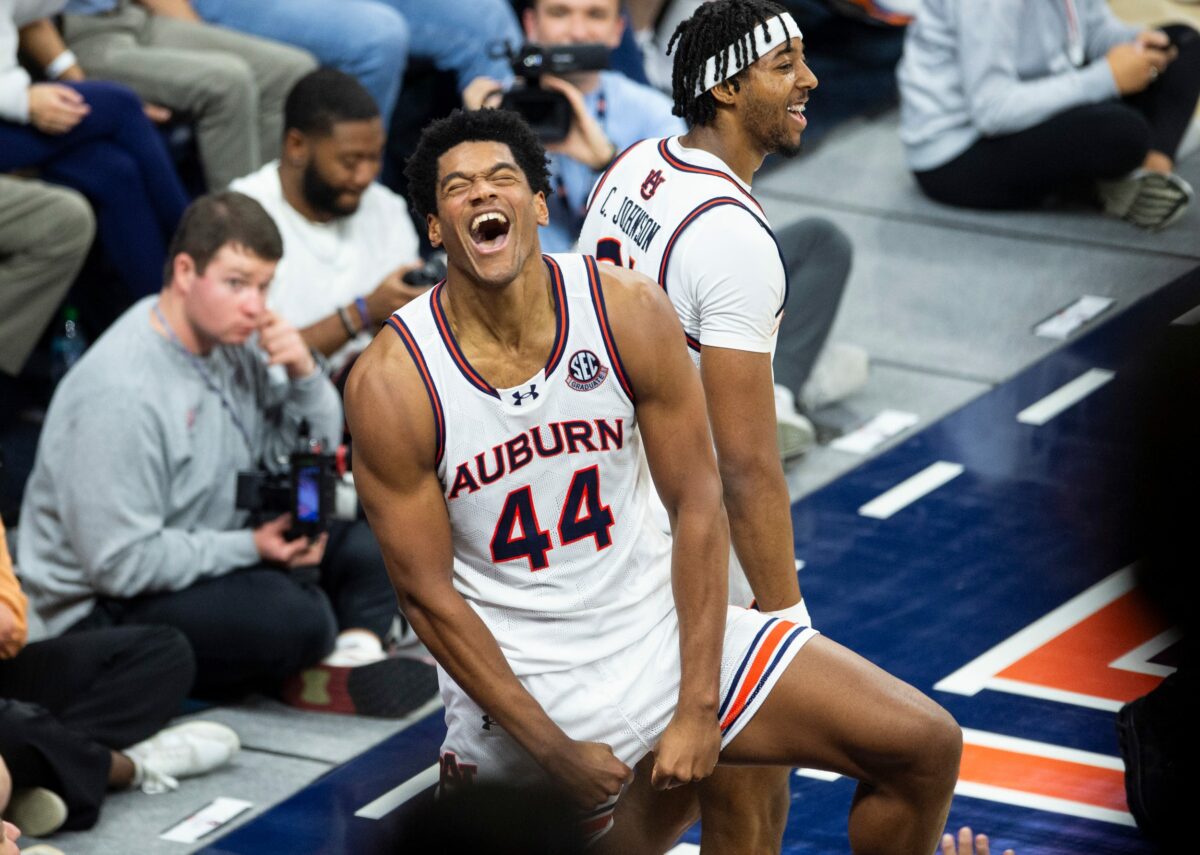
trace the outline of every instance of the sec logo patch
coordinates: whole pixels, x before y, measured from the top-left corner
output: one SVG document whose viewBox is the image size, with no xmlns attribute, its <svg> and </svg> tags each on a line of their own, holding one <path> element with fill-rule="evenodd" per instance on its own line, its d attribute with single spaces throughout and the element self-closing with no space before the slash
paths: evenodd
<svg viewBox="0 0 1200 855">
<path fill-rule="evenodd" d="M 572 355 L 567 363 L 568 371 L 566 382 L 570 387 L 578 391 L 590 391 L 600 386 L 604 382 L 610 370 L 601 363 L 598 357 L 589 350 L 579 350 Z"/>
</svg>

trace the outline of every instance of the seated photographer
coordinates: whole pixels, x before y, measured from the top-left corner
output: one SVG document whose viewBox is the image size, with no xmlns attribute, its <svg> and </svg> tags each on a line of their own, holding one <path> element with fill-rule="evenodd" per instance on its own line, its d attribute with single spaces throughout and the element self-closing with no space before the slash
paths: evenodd
<svg viewBox="0 0 1200 855">
<path fill-rule="evenodd" d="M 539 229 L 543 251 L 560 252 L 572 249 L 582 226 L 587 195 L 602 171 L 621 151 L 641 139 L 682 133 L 685 129 L 682 120 L 672 115 L 671 99 L 649 86 L 637 83 L 614 71 L 592 70 L 540 76 L 542 88 L 561 94 L 570 106 L 571 120 L 565 136 L 552 142 L 543 135 L 550 156 L 551 198 L 547 199 L 550 210 L 550 224 Z M 602 45 L 612 50 L 620 43 L 624 26 L 619 0 L 534 0 L 522 15 L 526 38 L 535 45 Z M 497 80 L 478 78 L 464 92 L 464 105 L 469 109 L 500 105 L 501 85 Z M 529 86 L 537 85 L 539 81 L 528 81 Z"/>
<path fill-rule="evenodd" d="M 377 104 L 364 87 L 351 76 L 333 69 L 318 69 L 296 83 L 285 102 L 283 157 L 232 183 L 230 188 L 256 199 L 276 222 L 283 237 L 284 255 L 277 266 L 268 305 L 297 328 L 307 344 L 330 358 L 335 370 L 355 351 L 363 349 L 382 321 L 424 289 L 406 284 L 401 277 L 420 266 L 417 237 L 404 199 L 376 181 L 381 166 L 386 134 Z"/>
<path fill-rule="evenodd" d="M 324 658 L 336 645 L 367 649 L 383 662 L 381 642 L 391 628 L 397 605 L 377 545 L 365 522 L 333 522 L 325 536 L 289 538 L 292 522 L 285 514 L 252 527 L 235 502 L 237 472 L 275 463 L 302 443 L 305 435 L 326 442 L 340 439 L 343 411 L 336 391 L 295 328 L 266 307 L 268 288 L 283 247 L 279 232 L 260 204 L 237 192 L 203 196 L 189 208 L 172 240 L 162 293 L 136 303 L 94 344 L 66 376 L 49 408 L 22 506 L 18 556 L 27 591 L 52 635 L 105 626 L 162 624 L 180 629 L 191 644 L 198 665 L 193 694 L 211 699 L 278 689 L 285 679 Z"/>
</svg>

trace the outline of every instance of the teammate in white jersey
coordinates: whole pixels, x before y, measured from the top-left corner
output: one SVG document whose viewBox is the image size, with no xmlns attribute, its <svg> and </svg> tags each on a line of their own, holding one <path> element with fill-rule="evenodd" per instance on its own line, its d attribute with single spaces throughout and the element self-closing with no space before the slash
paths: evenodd
<svg viewBox="0 0 1200 855">
<path fill-rule="evenodd" d="M 407 618 L 442 667 L 448 733 L 441 752 L 443 786 L 484 779 L 556 781 L 580 804 L 594 833 L 608 829 L 613 803 L 643 755 L 655 754 L 647 778 L 662 791 L 702 780 L 721 762 L 825 767 L 871 781 L 854 806 L 851 835 L 856 852 L 932 852 L 947 811 L 962 743 L 958 727 L 936 704 L 800 623 L 726 605 L 728 528 L 700 381 L 686 354 L 680 325 L 668 298 L 645 277 L 573 256 L 542 257 L 536 229 L 547 217 L 544 150 L 515 113 L 458 113 L 427 128 L 407 170 L 413 205 L 426 220 L 430 242 L 446 248 L 449 270 L 445 283 L 397 313 L 357 363 L 347 388 L 347 412 L 356 443 L 355 480 Z M 667 543 L 648 512 L 650 476 L 672 519 L 672 541 Z M 651 842 L 609 836 L 597 851 L 644 852 Z"/>
</svg>

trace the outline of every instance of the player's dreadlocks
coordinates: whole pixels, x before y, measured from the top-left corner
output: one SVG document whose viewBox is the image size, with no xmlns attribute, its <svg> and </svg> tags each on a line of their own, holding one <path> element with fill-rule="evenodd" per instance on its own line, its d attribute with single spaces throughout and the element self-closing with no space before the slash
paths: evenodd
<svg viewBox="0 0 1200 855">
<path fill-rule="evenodd" d="M 716 118 L 716 102 L 709 90 L 697 95 L 697 86 L 704 78 L 706 63 L 710 57 L 718 56 L 717 79 L 725 79 L 728 71 L 728 56 L 725 51 L 732 43 L 737 61 L 745 67 L 758 59 L 756 40 L 747 37 L 756 26 L 762 26 L 764 40 L 769 37 L 765 22 L 786 10 L 770 0 L 715 0 L 699 7 L 691 17 L 678 25 L 668 45 L 668 54 L 678 45 L 674 58 L 672 79 L 674 114 L 683 118 L 689 126 L 707 125 Z M 736 90 L 738 84 L 736 77 L 731 80 Z"/>
</svg>

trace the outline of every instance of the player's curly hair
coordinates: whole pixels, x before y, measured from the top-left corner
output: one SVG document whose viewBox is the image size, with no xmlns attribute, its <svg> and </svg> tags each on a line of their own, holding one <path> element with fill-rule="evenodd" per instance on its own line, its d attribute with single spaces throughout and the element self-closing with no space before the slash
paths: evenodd
<svg viewBox="0 0 1200 855">
<path fill-rule="evenodd" d="M 410 203 L 419 220 L 424 222 L 429 214 L 437 211 L 437 195 L 438 161 L 441 155 L 461 143 L 475 141 L 493 141 L 507 145 L 534 192 L 550 193 L 550 183 L 545 149 L 536 135 L 516 112 L 498 109 L 484 109 L 475 111 L 454 110 L 449 116 L 431 123 L 423 130 L 416 149 L 406 163 L 405 174 L 409 182 L 408 191 Z"/>
<path fill-rule="evenodd" d="M 716 102 L 710 91 L 696 95 L 697 84 L 702 81 L 708 58 L 718 56 L 718 76 L 724 79 L 728 70 L 727 47 L 734 44 L 736 60 L 745 67 L 758 58 L 756 41 L 747 37 L 755 26 L 762 26 L 764 39 L 770 37 L 765 22 L 787 10 L 770 0 L 715 0 L 701 5 L 692 16 L 678 25 L 668 45 L 668 55 L 678 46 L 674 54 L 672 81 L 674 114 L 683 118 L 690 127 L 707 125 L 716 118 Z M 736 91 L 740 74 L 730 80 Z"/>
</svg>

